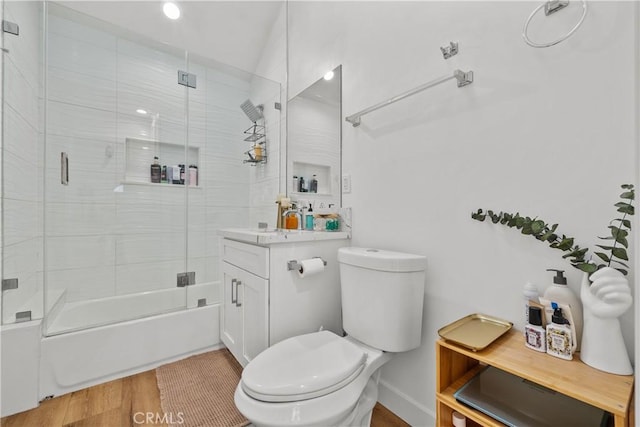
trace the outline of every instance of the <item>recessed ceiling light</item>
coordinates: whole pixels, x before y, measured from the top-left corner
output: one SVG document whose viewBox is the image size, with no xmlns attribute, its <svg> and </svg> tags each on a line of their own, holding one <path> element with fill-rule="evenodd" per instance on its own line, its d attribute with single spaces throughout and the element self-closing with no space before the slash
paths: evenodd
<svg viewBox="0 0 640 427">
<path fill-rule="evenodd" d="M 324 80 L 330 80 L 334 77 L 334 73 L 333 71 L 329 71 L 323 76 Z"/>
<path fill-rule="evenodd" d="M 175 20 L 179 18 L 181 13 L 179 8 L 176 3 L 170 2 L 166 2 L 163 6 L 163 11 L 166 16 L 170 19 Z"/>
<path fill-rule="evenodd" d="M 143 109 L 137 109 L 136 112 L 140 114 L 145 115 L 147 114 L 147 111 Z"/>
</svg>

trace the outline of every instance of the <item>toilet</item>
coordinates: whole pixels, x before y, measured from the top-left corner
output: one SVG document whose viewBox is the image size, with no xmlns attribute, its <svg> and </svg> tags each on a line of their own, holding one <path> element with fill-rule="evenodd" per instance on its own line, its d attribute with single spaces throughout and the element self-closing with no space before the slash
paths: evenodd
<svg viewBox="0 0 640 427">
<path fill-rule="evenodd" d="M 381 367 L 392 358 L 394 353 L 408 351 L 421 345 L 422 319 L 426 258 L 422 256 L 367 248 L 346 247 L 338 249 L 341 289 L 344 337 L 325 330 L 288 338 L 263 351 L 245 367 L 234 397 L 237 408 L 256 427 L 315 426 L 369 426 L 373 407 L 377 401 L 379 372 Z"/>
</svg>

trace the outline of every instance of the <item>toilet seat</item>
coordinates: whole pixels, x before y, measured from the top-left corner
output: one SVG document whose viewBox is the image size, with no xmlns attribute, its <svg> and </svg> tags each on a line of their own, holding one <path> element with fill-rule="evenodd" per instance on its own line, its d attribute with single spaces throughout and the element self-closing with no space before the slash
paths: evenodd
<svg viewBox="0 0 640 427">
<path fill-rule="evenodd" d="M 320 331 L 287 339 L 269 348 L 253 359 L 243 372 L 241 383 L 242 390 L 252 398 L 266 402 L 294 402 L 319 397 L 333 392 L 347 385 L 357 377 L 365 366 L 367 355 L 361 348 L 349 341 L 329 331 Z"/>
</svg>

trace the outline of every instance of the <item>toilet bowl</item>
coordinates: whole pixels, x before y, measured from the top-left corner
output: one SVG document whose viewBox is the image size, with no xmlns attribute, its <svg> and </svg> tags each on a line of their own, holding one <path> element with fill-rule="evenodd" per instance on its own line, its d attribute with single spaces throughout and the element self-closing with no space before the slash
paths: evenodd
<svg viewBox="0 0 640 427">
<path fill-rule="evenodd" d="M 426 259 L 422 256 L 364 248 L 341 248 L 338 252 L 340 267 L 343 319 L 343 327 L 347 335 L 343 337 L 329 331 L 319 331 L 289 338 L 263 351 L 246 366 L 234 396 L 236 407 L 256 427 L 317 426 L 369 426 L 372 410 L 377 400 L 379 371 L 381 367 L 390 360 L 395 352 L 407 351 L 420 346 L 424 289 L 424 274 Z"/>
<path fill-rule="evenodd" d="M 377 378 L 372 378 L 373 374 L 391 358 L 392 354 L 372 348 L 350 337 L 341 337 L 329 331 L 321 331 L 290 338 L 279 343 L 257 356 L 243 371 L 242 379 L 235 392 L 235 402 L 240 412 L 256 426 L 283 427 L 288 426 L 322 426 L 369 425 L 369 419 L 366 423 L 356 422 L 370 413 L 377 400 Z"/>
</svg>

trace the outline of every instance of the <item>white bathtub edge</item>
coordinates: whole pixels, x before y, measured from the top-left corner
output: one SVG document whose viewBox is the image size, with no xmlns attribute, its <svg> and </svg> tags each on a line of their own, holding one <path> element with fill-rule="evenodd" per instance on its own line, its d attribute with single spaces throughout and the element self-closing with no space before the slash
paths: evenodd
<svg viewBox="0 0 640 427">
<path fill-rule="evenodd" d="M 39 399 L 64 394 L 108 381 L 139 373 L 193 355 L 223 347 L 219 333 L 219 304 L 204 307 L 175 312 L 72 333 L 43 338 L 41 345 L 40 376 Z"/>
<path fill-rule="evenodd" d="M 0 376 L 1 380 L 0 405 L 0 416 L 3 417 L 34 408 L 38 405 L 38 369 L 41 338 L 41 320 L 26 322 L 1 326 L 0 336 L 1 368 Z"/>
</svg>

